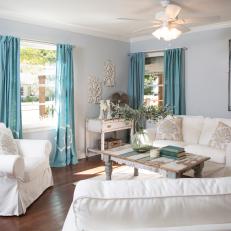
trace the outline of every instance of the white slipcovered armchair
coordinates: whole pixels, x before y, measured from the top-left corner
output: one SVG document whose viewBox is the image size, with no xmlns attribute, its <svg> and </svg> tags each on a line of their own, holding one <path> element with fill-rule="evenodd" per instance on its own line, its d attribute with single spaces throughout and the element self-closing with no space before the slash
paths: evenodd
<svg viewBox="0 0 231 231">
<path fill-rule="evenodd" d="M 25 213 L 28 206 L 29 206 L 42 194 L 44 190 L 53 185 L 53 181 L 51 169 L 49 163 L 49 156 L 51 152 L 51 143 L 46 140 L 27 140 L 23 139 L 21 140 L 15 140 L 17 144 L 19 152 L 19 155 L 0 155 L 0 215 L 5 216 L 20 215 Z"/>
</svg>

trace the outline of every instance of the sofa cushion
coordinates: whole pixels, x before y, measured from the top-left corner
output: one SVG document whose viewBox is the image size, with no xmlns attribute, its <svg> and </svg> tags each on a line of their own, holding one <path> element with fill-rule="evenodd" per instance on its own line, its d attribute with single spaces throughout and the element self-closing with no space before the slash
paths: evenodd
<svg viewBox="0 0 231 231">
<path fill-rule="evenodd" d="M 202 130 L 199 141 L 199 144 L 205 145 L 209 145 L 209 141 L 211 140 L 212 136 L 214 133 L 217 127 L 219 122 L 222 122 L 228 125 L 229 126 L 231 126 L 231 119 L 215 118 L 205 118 L 204 121 Z"/>
<path fill-rule="evenodd" d="M 181 141 L 164 140 L 154 140 L 153 145 L 155 147 L 161 148 L 166 146 L 171 145 L 179 147 L 184 147 L 185 145 L 185 143 Z"/>
<path fill-rule="evenodd" d="M 211 140 L 209 141 L 209 145 L 214 148 L 220 149 L 226 151 L 227 146 L 230 142 L 231 144 L 231 127 L 226 124 L 222 122 L 219 122 L 217 127 L 215 131 L 212 136 Z"/>
<path fill-rule="evenodd" d="M 156 132 L 156 139 L 159 140 L 170 140 L 179 141 L 183 141 L 182 130 L 182 118 L 169 116 L 164 119 L 160 121 L 157 123 Z"/>
<path fill-rule="evenodd" d="M 200 116 L 179 116 L 183 118 L 182 126 L 183 140 L 185 143 L 192 144 L 198 144 L 198 143 L 202 129 L 203 125 L 204 117 Z"/>
<path fill-rule="evenodd" d="M 37 157 L 27 157 L 25 158 L 24 159 L 25 166 L 24 181 L 26 182 L 30 181 L 34 179 L 39 176 L 40 177 L 42 176 L 44 171 L 48 168 L 49 168 L 49 164 L 46 159 L 47 158 Z"/>
<path fill-rule="evenodd" d="M 122 230 L 128 228 L 133 229 L 159 227 L 184 226 L 208 224 L 231 223 L 231 177 L 226 178 L 212 179 L 161 179 L 138 181 L 94 181 L 90 180 L 82 181 L 77 184 L 74 197 L 73 208 L 75 215 L 77 230 L 92 230 L 96 231 L 109 230 Z"/>
<path fill-rule="evenodd" d="M 213 161 L 217 163 L 221 163 L 224 164 L 225 162 L 225 151 L 217 149 L 204 145 L 199 145 L 194 144 L 196 145 L 187 145 L 184 147 L 186 152 L 203 156 L 209 157 L 211 158 L 210 161 Z"/>
</svg>

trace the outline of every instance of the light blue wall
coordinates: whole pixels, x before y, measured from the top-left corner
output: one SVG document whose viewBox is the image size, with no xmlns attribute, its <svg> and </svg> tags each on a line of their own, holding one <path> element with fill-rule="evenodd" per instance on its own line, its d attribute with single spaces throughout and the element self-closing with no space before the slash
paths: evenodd
<svg viewBox="0 0 231 231">
<path fill-rule="evenodd" d="M 129 43 L 85 35 L 49 28 L 33 25 L 0 19 L 0 34 L 13 35 L 25 39 L 36 40 L 53 43 L 67 43 L 75 46 L 74 56 L 75 78 L 75 112 L 76 120 L 76 137 L 79 155 L 83 157 L 85 138 L 85 119 L 88 117 L 98 117 L 99 109 L 98 105 L 90 104 L 88 102 L 88 75 L 94 75 L 103 80 L 103 71 L 104 63 L 107 59 L 111 59 L 116 66 L 116 88 L 104 88 L 103 98 L 105 99 L 113 93 L 117 91 L 127 91 L 128 73 L 128 61 Z M 44 139 L 48 137 L 50 140 L 53 137 L 52 132 L 46 133 L 48 132 L 40 132 L 36 133 L 29 133 L 25 134 L 26 139 L 28 137 Z M 94 135 L 93 138 L 97 138 Z"/>
<path fill-rule="evenodd" d="M 231 39 L 231 28 L 228 29 L 222 29 L 210 31 L 198 32 L 186 34 L 170 43 L 162 42 L 154 38 L 148 40 L 133 42 L 130 43 L 130 52 L 146 51 L 155 50 L 178 47 L 187 47 L 186 56 L 186 99 L 187 115 L 201 115 L 213 117 L 222 117 L 231 118 L 231 112 L 227 112 L 228 98 L 228 56 L 229 58 L 228 49 L 228 40 Z"/>
<path fill-rule="evenodd" d="M 215 117 L 231 117 L 231 112 L 227 112 L 227 102 L 228 56 L 228 40 L 231 39 L 231 29 L 225 29 L 193 33 L 185 35 L 170 43 L 161 42 L 153 38 L 148 40 L 128 43 L 85 35 L 49 28 L 11 21 L 0 19 L 0 34 L 13 35 L 25 39 L 36 40 L 54 43 L 69 43 L 75 45 L 74 59 L 75 73 L 75 93 L 76 137 L 79 155 L 83 156 L 84 151 L 85 133 L 85 118 L 98 116 L 99 110 L 97 105 L 88 104 L 88 77 L 91 73 L 102 79 L 103 77 L 103 65 L 105 60 L 110 59 L 116 64 L 117 80 L 116 88 L 104 88 L 103 98 L 106 98 L 116 91 L 127 91 L 128 69 L 128 58 L 127 54 L 129 50 L 132 52 L 156 50 L 175 47 L 187 47 L 186 56 L 186 92 L 187 114 L 194 115 L 201 115 Z M 53 136 L 53 131 L 41 132 L 24 134 L 26 138 L 37 138 L 44 139 L 49 138 L 52 142 Z M 91 138 L 97 139 L 99 137 L 93 136 Z"/>
</svg>

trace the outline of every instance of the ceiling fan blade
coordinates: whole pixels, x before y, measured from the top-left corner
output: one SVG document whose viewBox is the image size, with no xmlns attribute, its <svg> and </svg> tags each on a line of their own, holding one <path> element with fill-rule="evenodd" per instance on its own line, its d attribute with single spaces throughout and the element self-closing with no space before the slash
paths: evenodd
<svg viewBox="0 0 231 231">
<path fill-rule="evenodd" d="M 183 32 L 184 33 L 188 32 L 191 30 L 189 28 L 183 25 L 180 25 L 175 23 L 171 23 L 170 26 L 171 28 L 175 28 Z"/>
<path fill-rule="evenodd" d="M 118 19 L 116 20 L 125 21 L 143 21 L 141 19 L 133 18 L 120 17 L 115 19 Z"/>
<path fill-rule="evenodd" d="M 183 19 L 175 19 L 177 20 L 173 20 L 172 23 L 182 25 L 186 24 L 185 20 Z"/>
<path fill-rule="evenodd" d="M 157 28 L 161 26 L 161 24 L 157 25 L 153 25 L 148 27 L 133 31 L 133 33 L 139 33 L 148 31 L 154 28 Z"/>
<path fill-rule="evenodd" d="M 169 19 L 175 19 L 179 14 L 182 8 L 179 6 L 174 4 L 171 4 L 167 5 L 167 6 L 165 10 L 165 13 Z"/>
<path fill-rule="evenodd" d="M 159 20 L 154 20 L 148 19 L 130 18 L 124 17 L 115 18 L 118 20 L 121 21 L 126 21 L 133 22 L 131 21 L 138 22 L 140 21 L 141 23 L 142 21 L 146 22 L 155 23 L 153 24 L 157 23 L 161 23 L 163 21 Z"/>
<path fill-rule="evenodd" d="M 201 24 L 201 23 L 203 24 L 208 23 L 206 24 L 217 22 L 219 22 L 220 18 L 219 16 L 212 16 L 210 17 L 194 17 L 187 19 L 183 19 L 184 23 L 182 24 Z"/>
</svg>

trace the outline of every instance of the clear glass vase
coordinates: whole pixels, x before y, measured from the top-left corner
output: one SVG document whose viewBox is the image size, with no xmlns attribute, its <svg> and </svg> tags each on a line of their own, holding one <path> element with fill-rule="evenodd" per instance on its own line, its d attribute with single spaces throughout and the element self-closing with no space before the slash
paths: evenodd
<svg viewBox="0 0 231 231">
<path fill-rule="evenodd" d="M 134 150 L 141 153 L 149 151 L 152 147 L 152 144 L 150 139 L 146 131 L 142 130 L 137 132 L 132 136 L 131 141 L 131 145 Z"/>
</svg>

